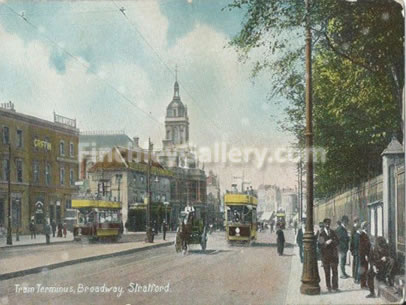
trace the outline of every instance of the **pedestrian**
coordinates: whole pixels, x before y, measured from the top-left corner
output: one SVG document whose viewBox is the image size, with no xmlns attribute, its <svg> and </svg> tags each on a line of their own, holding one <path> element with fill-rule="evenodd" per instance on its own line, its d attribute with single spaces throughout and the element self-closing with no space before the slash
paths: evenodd
<svg viewBox="0 0 406 305">
<path fill-rule="evenodd" d="M 298 224 L 296 219 L 294 222 L 294 232 L 296 236 L 296 234 Z"/>
<path fill-rule="evenodd" d="M 320 231 L 321 233 L 324 229 L 324 227 L 325 227 L 323 222 L 319 222 L 319 226 L 318 224 L 319 229 L 316 231 L 315 236 L 315 242 L 316 252 L 317 260 L 321 260 L 321 253 L 319 241 Z M 320 266 L 323 267 L 323 264 Z"/>
<path fill-rule="evenodd" d="M 63 237 L 66 238 L 67 234 L 67 225 L 65 222 L 63 225 Z"/>
<path fill-rule="evenodd" d="M 296 242 L 299 248 L 299 254 L 301 262 L 302 264 L 303 262 L 304 257 L 303 248 L 303 224 L 300 224 L 299 227 L 298 232 L 296 238 Z"/>
<path fill-rule="evenodd" d="M 371 250 L 369 259 L 370 267 L 367 274 L 367 283 L 370 293 L 365 297 L 370 298 L 375 298 L 374 283 L 374 277 L 381 281 L 385 281 L 389 286 L 393 286 L 393 269 L 395 261 L 390 255 L 389 247 L 384 237 L 378 237 L 376 240 L 375 247 Z"/>
<path fill-rule="evenodd" d="M 359 242 L 359 270 L 360 284 L 362 289 L 367 289 L 367 278 L 368 266 L 368 262 L 370 259 L 371 244 L 369 238 L 369 237 L 366 231 L 367 229 L 367 223 L 365 220 L 361 225 L 360 237 Z"/>
<path fill-rule="evenodd" d="M 57 227 L 58 230 L 57 237 L 62 237 L 62 233 L 63 227 L 61 223 L 59 223 Z"/>
<path fill-rule="evenodd" d="M 339 243 L 338 237 L 334 231 L 330 229 L 331 219 L 327 218 L 323 222 L 325 227 L 323 231 L 320 231 L 319 237 L 319 241 L 321 253 L 321 257 L 325 273 L 326 283 L 327 288 L 329 292 L 333 291 L 338 293 L 338 252 L 337 247 Z M 330 276 L 332 272 L 332 277 Z"/>
<path fill-rule="evenodd" d="M 283 230 L 282 229 L 278 224 L 276 233 L 277 235 L 277 250 L 279 255 L 281 256 L 283 255 L 285 239 Z"/>
<path fill-rule="evenodd" d="M 358 272 L 358 267 L 357 263 L 359 264 L 359 260 L 358 262 L 355 261 L 356 257 L 359 259 L 358 252 L 358 247 L 356 251 L 354 251 L 354 243 L 356 238 L 359 246 L 359 235 L 356 236 L 357 232 L 359 228 L 359 218 L 357 217 L 353 219 L 353 226 L 351 230 L 350 249 L 350 251 L 353 257 L 352 264 L 352 276 L 354 279 L 354 283 L 358 277 L 357 278 Z"/>
<path fill-rule="evenodd" d="M 275 223 L 273 219 L 272 218 L 270 225 L 270 229 L 272 234 L 274 230 L 274 227 Z"/>
<path fill-rule="evenodd" d="M 167 224 L 165 220 L 164 220 L 162 225 L 163 239 L 164 240 L 166 240 Z"/>
<path fill-rule="evenodd" d="M 44 231 L 46 238 L 46 244 L 50 244 L 50 239 L 51 229 L 51 225 L 49 224 L 49 220 L 47 220 L 45 226 Z"/>
<path fill-rule="evenodd" d="M 53 220 L 51 221 L 52 233 L 52 237 L 55 237 L 56 229 L 57 225 L 56 227 L 56 223 L 55 220 Z"/>
<path fill-rule="evenodd" d="M 29 228 L 31 236 L 31 239 L 36 239 L 36 229 L 35 225 L 34 220 L 31 220 L 30 225 L 29 223 Z"/>
<path fill-rule="evenodd" d="M 339 240 L 339 247 L 338 245 L 341 274 L 340 278 L 345 279 L 349 278 L 345 270 L 346 261 L 347 257 L 347 253 L 349 249 L 349 244 L 350 238 L 347 231 L 346 227 L 348 223 L 348 217 L 344 215 L 341 220 L 342 221 L 337 221 L 337 226 L 336 233 Z"/>
</svg>

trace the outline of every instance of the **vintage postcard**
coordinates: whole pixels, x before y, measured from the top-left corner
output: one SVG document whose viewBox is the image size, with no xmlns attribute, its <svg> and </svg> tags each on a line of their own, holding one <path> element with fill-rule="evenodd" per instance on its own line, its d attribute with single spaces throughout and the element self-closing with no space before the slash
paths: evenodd
<svg viewBox="0 0 406 305">
<path fill-rule="evenodd" d="M 400 0 L 0 0 L 0 305 L 142 305 L 212 305 L 404 304 L 405 297 L 405 2 Z"/>
</svg>

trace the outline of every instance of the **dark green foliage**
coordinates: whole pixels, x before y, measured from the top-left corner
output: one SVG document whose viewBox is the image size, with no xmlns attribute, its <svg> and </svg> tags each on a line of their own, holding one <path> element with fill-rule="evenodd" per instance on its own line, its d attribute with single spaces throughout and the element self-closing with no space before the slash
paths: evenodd
<svg viewBox="0 0 406 305">
<path fill-rule="evenodd" d="M 393 0 L 363 0 L 353 3 L 342 0 L 318 0 L 312 2 L 310 15 L 313 37 L 313 60 L 314 138 L 315 146 L 323 147 L 327 152 L 326 162 L 317 164 L 315 169 L 316 183 L 316 196 L 321 197 L 328 196 L 339 190 L 356 185 L 365 180 L 380 173 L 381 169 L 381 158 L 380 154 L 389 142 L 392 135 L 402 136 L 401 100 L 404 80 L 403 50 L 404 36 L 404 23 L 400 5 Z M 227 8 L 231 9 L 240 8 L 247 11 L 240 33 L 232 40 L 231 45 L 240 50 L 241 60 L 247 59 L 254 49 L 263 52 L 253 71 L 254 78 L 258 73 L 269 73 L 272 77 L 269 99 L 274 100 L 279 97 L 284 97 L 288 102 L 286 109 L 286 118 L 281 123 L 281 128 L 295 134 L 299 148 L 304 146 L 304 121 L 305 117 L 304 90 L 304 18 L 305 14 L 304 0 L 236 0 Z"/>
</svg>

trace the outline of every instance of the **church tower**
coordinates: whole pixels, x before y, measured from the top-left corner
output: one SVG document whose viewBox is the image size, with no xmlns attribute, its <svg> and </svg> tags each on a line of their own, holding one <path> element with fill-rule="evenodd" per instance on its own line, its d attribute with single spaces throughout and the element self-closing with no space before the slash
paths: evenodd
<svg viewBox="0 0 406 305">
<path fill-rule="evenodd" d="M 164 148 L 184 146 L 187 146 L 189 141 L 189 120 L 186 105 L 183 104 L 180 97 L 179 89 L 179 85 L 176 78 L 174 85 L 174 94 L 172 100 L 167 107 L 165 121 L 165 128 L 166 134 L 163 143 Z"/>
</svg>

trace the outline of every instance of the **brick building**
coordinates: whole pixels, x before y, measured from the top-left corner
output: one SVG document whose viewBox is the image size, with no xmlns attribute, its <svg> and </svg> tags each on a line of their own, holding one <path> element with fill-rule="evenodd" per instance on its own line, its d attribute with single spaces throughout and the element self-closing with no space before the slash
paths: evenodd
<svg viewBox="0 0 406 305">
<path fill-rule="evenodd" d="M 12 229 L 15 233 L 17 229 L 22 233 L 29 233 L 28 223 L 34 218 L 38 230 L 42 230 L 45 219 L 55 220 L 57 224 L 63 221 L 66 209 L 71 207 L 71 196 L 76 191 L 75 182 L 78 177 L 78 141 L 79 131 L 76 127 L 76 121 L 54 113 L 54 122 L 48 121 L 32 116 L 16 112 L 14 108 L 14 103 L 0 104 L 0 129 L 1 133 L 0 148 L 0 223 L 7 228 L 8 202 L 8 173 L 10 169 L 10 188 Z"/>
</svg>

